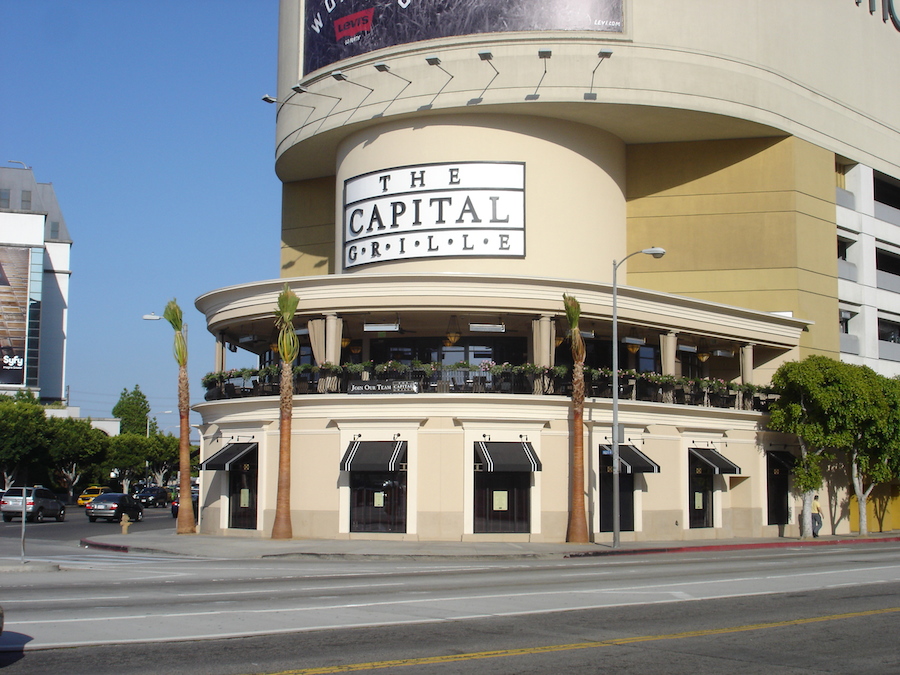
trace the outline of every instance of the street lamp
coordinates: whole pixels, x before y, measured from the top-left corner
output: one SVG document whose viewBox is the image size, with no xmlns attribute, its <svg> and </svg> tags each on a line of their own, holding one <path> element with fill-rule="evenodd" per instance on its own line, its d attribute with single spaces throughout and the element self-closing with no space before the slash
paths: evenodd
<svg viewBox="0 0 900 675">
<path fill-rule="evenodd" d="M 617 303 L 617 270 L 627 259 L 639 254 L 646 254 L 658 259 L 665 255 L 665 249 L 658 247 L 652 247 L 631 253 L 620 261 L 612 260 L 612 460 L 613 478 L 612 503 L 613 512 L 613 548 L 618 548 L 620 544 L 620 493 L 619 478 L 620 474 L 619 457 L 619 439 L 618 416 L 619 394 L 618 371 L 618 326 Z"/>
</svg>

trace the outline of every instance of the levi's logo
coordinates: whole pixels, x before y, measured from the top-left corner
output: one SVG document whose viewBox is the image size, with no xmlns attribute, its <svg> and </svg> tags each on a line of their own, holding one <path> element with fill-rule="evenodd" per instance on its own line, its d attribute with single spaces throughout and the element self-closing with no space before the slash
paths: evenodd
<svg viewBox="0 0 900 675">
<path fill-rule="evenodd" d="M 341 18 L 334 22 L 336 38 L 341 39 L 354 36 L 362 32 L 371 30 L 373 21 L 374 8 L 370 8 L 362 11 L 357 12 Z"/>
</svg>

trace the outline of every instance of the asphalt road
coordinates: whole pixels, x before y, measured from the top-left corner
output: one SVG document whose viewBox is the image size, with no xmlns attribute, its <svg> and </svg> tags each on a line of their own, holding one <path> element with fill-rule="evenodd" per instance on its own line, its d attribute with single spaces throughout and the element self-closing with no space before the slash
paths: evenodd
<svg viewBox="0 0 900 675">
<path fill-rule="evenodd" d="M 10 574 L 0 580 L 8 627 L 0 639 L 5 673 L 64 672 L 72 675 L 114 673 L 406 672 L 415 673 L 717 673 L 734 671 L 760 673 L 900 672 L 900 658 L 893 638 L 900 626 L 900 545 L 890 544 L 637 556 L 626 559 L 431 563 L 427 562 L 186 559 L 82 552 L 59 543 L 54 554 L 67 570 L 58 573 Z"/>
<path fill-rule="evenodd" d="M 25 522 L 26 552 L 30 541 L 41 542 L 51 541 L 56 542 L 76 542 L 83 538 L 88 538 L 102 534 L 113 534 L 121 531 L 121 525 L 101 520 L 90 524 L 83 507 L 69 504 L 66 508 L 66 519 L 62 522 L 51 519 L 41 523 Z M 161 530 L 175 527 L 175 520 L 171 516 L 170 507 L 145 509 L 143 521 L 130 524 L 131 532 Z M 0 522 L 0 555 L 4 555 L 7 549 L 5 544 L 12 540 L 21 541 L 21 520 L 16 518 L 10 522 Z"/>
</svg>

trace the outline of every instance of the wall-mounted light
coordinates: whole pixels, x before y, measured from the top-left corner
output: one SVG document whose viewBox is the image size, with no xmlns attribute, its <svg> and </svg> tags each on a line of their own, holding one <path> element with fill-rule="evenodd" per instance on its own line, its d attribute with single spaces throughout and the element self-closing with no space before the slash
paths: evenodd
<svg viewBox="0 0 900 675">
<path fill-rule="evenodd" d="M 349 79 L 342 71 L 338 70 L 330 72 L 332 78 L 338 81 L 347 83 L 367 90 L 367 92 L 350 114 L 345 121 L 345 124 L 353 115 L 363 104 L 368 97 L 375 90 L 372 88 Z"/>
<path fill-rule="evenodd" d="M 479 96 L 471 99 L 467 103 L 467 105 L 475 105 L 482 102 L 484 94 L 498 76 L 499 72 L 492 62 L 493 56 L 492 52 L 488 50 L 478 51 L 478 56 L 480 60 L 486 62 L 494 72 L 494 74 Z"/>
<path fill-rule="evenodd" d="M 380 72 L 386 73 L 405 82 L 406 83 L 401 89 L 388 103 L 382 111 L 374 117 L 381 117 L 387 109 L 403 92 L 412 82 L 408 79 L 401 76 L 391 71 L 390 66 L 386 63 L 380 62 L 373 65 L 375 69 Z"/>
<path fill-rule="evenodd" d="M 537 100 L 539 97 L 538 91 L 547 72 L 547 63 L 553 54 L 551 49 L 538 50 L 538 56 L 543 62 L 543 72 L 534 92 L 532 94 L 526 95 L 525 99 L 526 101 Z"/>
<path fill-rule="evenodd" d="M 598 53 L 599 60 L 592 72 L 590 91 L 584 94 L 584 100 L 597 100 L 597 94 L 593 92 L 594 81 L 595 73 L 603 62 L 611 57 L 613 53 L 612 50 L 606 49 L 601 49 Z"/>
<path fill-rule="evenodd" d="M 431 109 L 435 100 L 442 92 L 453 78 L 454 76 L 441 66 L 441 60 L 437 55 L 424 58 L 429 65 L 438 68 L 448 76 L 447 80 L 436 93 L 431 102 L 419 107 L 418 110 L 427 110 Z"/>
</svg>

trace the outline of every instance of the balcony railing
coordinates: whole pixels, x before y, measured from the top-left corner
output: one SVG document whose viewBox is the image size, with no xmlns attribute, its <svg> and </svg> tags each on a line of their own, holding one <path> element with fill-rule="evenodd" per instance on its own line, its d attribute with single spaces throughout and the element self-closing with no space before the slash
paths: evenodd
<svg viewBox="0 0 900 675">
<path fill-rule="evenodd" d="M 499 394 L 567 396 L 572 394 L 572 375 L 565 367 L 543 368 L 530 365 L 486 368 L 359 368 L 358 364 L 353 366 L 297 367 L 294 376 L 294 395 L 384 393 Z M 705 378 L 682 378 L 651 373 L 619 372 L 619 400 L 626 400 L 746 410 L 766 411 L 770 402 L 778 397 L 769 388 Z M 278 367 L 270 367 L 259 370 L 230 371 L 223 373 L 211 373 L 204 377 L 207 401 L 248 397 L 279 396 Z M 612 372 L 585 368 L 585 394 L 587 398 L 612 398 Z"/>
</svg>

